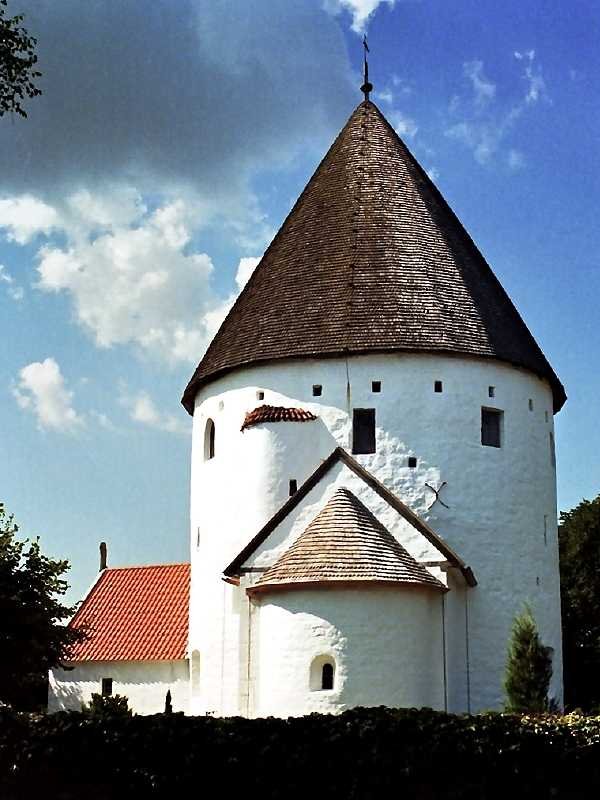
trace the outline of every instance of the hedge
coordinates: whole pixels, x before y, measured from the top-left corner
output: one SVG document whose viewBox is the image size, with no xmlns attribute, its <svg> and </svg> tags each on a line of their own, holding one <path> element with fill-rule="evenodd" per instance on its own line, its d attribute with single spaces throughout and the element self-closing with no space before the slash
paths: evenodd
<svg viewBox="0 0 600 800">
<path fill-rule="evenodd" d="M 600 718 L 502 715 L 455 716 L 429 710 L 372 708 L 350 710 L 338 716 L 312 714 L 303 718 L 250 720 L 239 718 L 186 717 L 181 714 L 101 718 L 68 711 L 50 716 L 21 714 L 0 709 L 0 797 L 4 800 L 54 800 L 111 800 L 115 798 L 177 798 L 189 792 L 191 797 L 222 795 L 267 800 L 380 798 L 386 797 L 463 800 L 535 798 L 590 798 L 600 791 Z"/>
</svg>

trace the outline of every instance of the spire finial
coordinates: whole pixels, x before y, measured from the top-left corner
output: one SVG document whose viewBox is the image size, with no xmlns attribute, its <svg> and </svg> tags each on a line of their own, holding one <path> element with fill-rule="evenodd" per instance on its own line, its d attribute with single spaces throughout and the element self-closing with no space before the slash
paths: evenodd
<svg viewBox="0 0 600 800">
<path fill-rule="evenodd" d="M 368 102 L 369 100 L 369 95 L 373 88 L 373 85 L 369 82 L 368 69 L 368 65 L 367 54 L 369 51 L 366 34 L 364 34 L 363 39 L 364 56 L 363 69 L 363 75 L 364 81 L 361 90 L 365 96 L 365 101 Z"/>
</svg>

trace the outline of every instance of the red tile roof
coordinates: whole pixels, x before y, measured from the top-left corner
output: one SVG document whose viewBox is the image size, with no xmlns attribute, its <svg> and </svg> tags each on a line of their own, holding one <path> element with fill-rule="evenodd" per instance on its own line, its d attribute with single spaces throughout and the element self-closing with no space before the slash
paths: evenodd
<svg viewBox="0 0 600 800">
<path fill-rule="evenodd" d="M 263 405 L 256 408 L 252 411 L 246 413 L 244 422 L 241 428 L 242 432 L 249 427 L 266 422 L 292 421 L 297 422 L 311 421 L 318 418 L 312 412 L 297 408 L 278 407 L 267 405 Z"/>
<path fill-rule="evenodd" d="M 103 571 L 71 622 L 71 627 L 87 627 L 91 637 L 71 650 L 69 661 L 119 661 L 176 660 L 185 658 L 188 635 L 188 614 L 190 571 L 189 563 L 108 569 Z"/>
</svg>

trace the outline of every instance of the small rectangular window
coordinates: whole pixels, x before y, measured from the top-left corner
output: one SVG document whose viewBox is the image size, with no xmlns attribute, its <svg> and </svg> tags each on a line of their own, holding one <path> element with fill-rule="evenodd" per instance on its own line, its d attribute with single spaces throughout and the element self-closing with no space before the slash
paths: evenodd
<svg viewBox="0 0 600 800">
<path fill-rule="evenodd" d="M 534 409 L 533 399 L 529 398 L 528 403 L 529 411 L 533 411 Z"/>
<path fill-rule="evenodd" d="M 417 466 L 417 458 L 413 456 L 409 456 L 408 459 L 408 467 L 411 468 L 416 468 Z"/>
<path fill-rule="evenodd" d="M 264 400 L 264 395 L 265 397 L 264 391 L 260 390 L 259 389 L 256 393 L 257 400 Z"/>
<path fill-rule="evenodd" d="M 481 441 L 482 445 L 501 448 L 501 433 L 503 412 L 495 409 L 482 408 L 481 413 Z"/>
<path fill-rule="evenodd" d="M 101 685 L 101 693 L 103 697 L 111 696 L 113 691 L 113 682 L 112 678 L 102 678 Z"/>
<path fill-rule="evenodd" d="M 312 394 L 317 397 L 322 395 L 322 385 L 316 384 L 312 386 Z"/>
<path fill-rule="evenodd" d="M 290 496 L 294 495 L 297 491 L 297 480 L 295 479 L 290 479 L 289 482 L 289 496 Z"/>
<path fill-rule="evenodd" d="M 354 409 L 353 418 L 352 452 L 355 454 L 365 454 L 376 452 L 375 439 L 375 409 Z"/>
<path fill-rule="evenodd" d="M 381 391 L 381 381 L 372 381 L 372 392 L 375 393 L 380 393 Z"/>
<path fill-rule="evenodd" d="M 434 383 L 434 392 L 438 393 L 442 393 L 443 389 L 443 384 L 441 380 L 436 380 Z"/>
<path fill-rule="evenodd" d="M 490 398 L 494 398 L 495 396 L 495 387 L 493 386 L 489 386 L 488 389 L 488 395 Z"/>
</svg>

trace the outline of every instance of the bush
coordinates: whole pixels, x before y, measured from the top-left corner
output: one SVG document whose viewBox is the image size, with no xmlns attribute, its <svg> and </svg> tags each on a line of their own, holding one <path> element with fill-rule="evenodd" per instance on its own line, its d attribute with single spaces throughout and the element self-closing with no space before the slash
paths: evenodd
<svg viewBox="0 0 600 800">
<path fill-rule="evenodd" d="M 98 693 L 92 693 L 91 700 L 87 705 L 82 705 L 82 714 L 93 717 L 108 717 L 131 716 L 132 712 L 128 706 L 128 697 L 119 695 L 104 696 Z"/>
<path fill-rule="evenodd" d="M 189 717 L 178 714 L 100 717 L 68 711 L 45 717 L 0 710 L 0 796 L 5 800 L 16 800 L 39 796 L 64 800 L 111 800 L 122 797 L 171 798 L 185 794 L 196 796 L 202 787 L 219 785 L 228 796 L 260 797 L 264 800 L 296 800 L 324 796 L 331 800 L 378 800 L 386 795 L 418 800 L 494 800 L 511 796 L 576 800 L 596 796 L 600 788 L 600 718 L 485 714 L 477 716 L 454 716 L 429 710 L 372 708 L 350 710 L 338 716 L 318 715 L 287 719 L 260 719 Z"/>
</svg>

